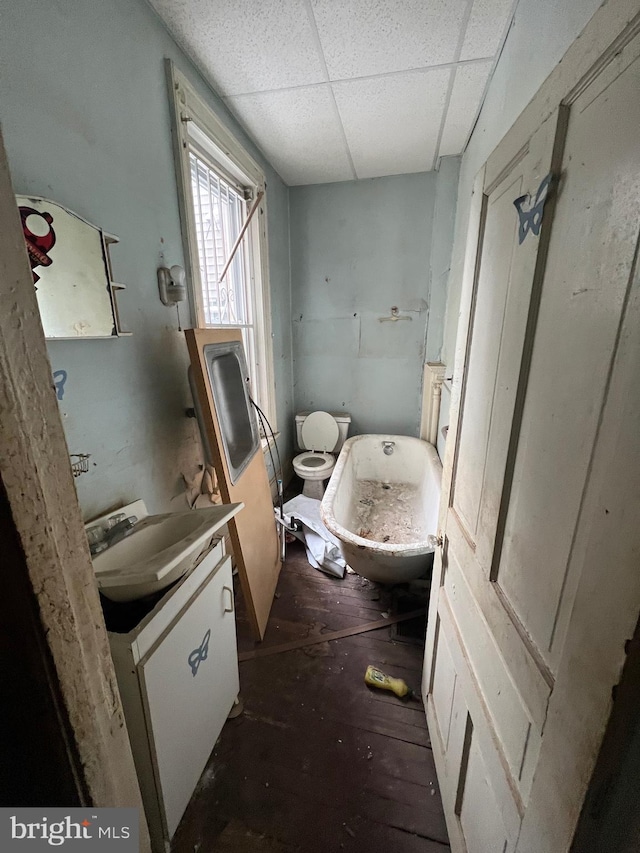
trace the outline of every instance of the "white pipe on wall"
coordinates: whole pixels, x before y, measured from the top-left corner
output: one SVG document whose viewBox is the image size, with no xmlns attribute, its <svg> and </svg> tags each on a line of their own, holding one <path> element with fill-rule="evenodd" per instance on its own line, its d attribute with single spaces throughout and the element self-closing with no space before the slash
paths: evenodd
<svg viewBox="0 0 640 853">
<path fill-rule="evenodd" d="M 437 442 L 437 435 L 439 420 L 442 384 L 444 380 L 445 370 L 445 364 L 439 363 L 428 363 L 424 364 L 420 437 L 435 446 Z"/>
</svg>

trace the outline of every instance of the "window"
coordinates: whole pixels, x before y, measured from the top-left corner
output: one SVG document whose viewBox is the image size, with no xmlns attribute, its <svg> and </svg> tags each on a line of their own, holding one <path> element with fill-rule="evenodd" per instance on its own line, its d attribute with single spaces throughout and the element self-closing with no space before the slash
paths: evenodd
<svg viewBox="0 0 640 853">
<path fill-rule="evenodd" d="M 188 259 L 193 313 L 196 326 L 212 328 L 241 328 L 251 381 L 252 394 L 276 429 L 267 264 L 265 181 L 261 170 L 175 68 L 169 63 L 169 73 L 173 102 L 182 219 L 185 226 L 185 255 Z M 254 207 L 254 213 L 237 248 L 238 239 Z"/>
<path fill-rule="evenodd" d="M 254 394 L 262 399 L 259 363 L 257 356 L 253 304 L 251 265 L 252 260 L 246 238 L 241 241 L 223 278 L 222 277 L 247 215 L 246 190 L 237 188 L 225 180 L 206 160 L 190 149 L 191 195 L 197 240 L 203 318 L 205 327 L 240 327 L 243 332 L 244 345 Z"/>
</svg>

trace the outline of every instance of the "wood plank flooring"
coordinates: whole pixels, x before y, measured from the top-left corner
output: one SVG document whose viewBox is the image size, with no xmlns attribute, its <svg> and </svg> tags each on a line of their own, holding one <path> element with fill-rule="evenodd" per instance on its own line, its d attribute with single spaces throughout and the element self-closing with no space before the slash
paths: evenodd
<svg viewBox="0 0 640 853">
<path fill-rule="evenodd" d="M 423 652 L 419 646 L 391 641 L 389 628 L 240 663 L 241 694 L 244 704 L 244 714 L 226 724 L 172 845 L 172 853 L 328 853 L 343 851 L 377 853 L 449 853 L 446 830 L 422 703 L 367 688 L 362 678 L 369 663 L 404 679 L 419 695 Z M 297 543 L 290 545 L 263 645 L 270 646 L 321 632 L 353 627 L 378 618 L 389 608 L 389 592 L 353 574 L 342 580 L 327 577 L 307 564 L 303 548 Z M 237 602 L 238 646 L 242 652 L 258 646 L 251 641 L 241 601 Z"/>
</svg>

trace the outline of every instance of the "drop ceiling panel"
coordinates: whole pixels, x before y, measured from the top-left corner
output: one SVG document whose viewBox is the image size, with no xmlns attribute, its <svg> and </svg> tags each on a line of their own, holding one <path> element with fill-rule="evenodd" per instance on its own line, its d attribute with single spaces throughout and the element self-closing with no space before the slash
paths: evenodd
<svg viewBox="0 0 640 853">
<path fill-rule="evenodd" d="M 364 80 L 343 81 L 332 85 L 347 140 L 358 178 L 427 171 L 432 169 L 451 70 L 447 69 L 435 69 Z"/>
<path fill-rule="evenodd" d="M 454 60 L 467 0 L 349 0 L 310 0 L 329 74 L 331 80 L 381 74 L 452 62 Z"/>
<path fill-rule="evenodd" d="M 460 59 L 462 60 L 491 57 L 495 55 L 499 48 L 506 25 L 511 16 L 514 0 L 474 0 L 473 6 L 461 52 Z"/>
<path fill-rule="evenodd" d="M 492 61 L 458 66 L 455 72 L 455 78 L 446 118 L 438 156 L 443 156 L 461 153 L 466 142 L 482 100 L 492 67 Z"/>
<path fill-rule="evenodd" d="M 226 95 L 268 90 L 320 82 L 325 79 L 323 65 L 317 50 L 314 31 L 303 0 L 288 2 L 244 0 L 149 0 L 165 21 L 179 42 L 209 76 L 219 94 Z"/>
<path fill-rule="evenodd" d="M 225 100 L 254 138 L 258 140 L 264 153 L 285 181 L 291 185 L 350 180 L 354 178 L 335 105 L 328 84 L 312 87 L 233 97 Z"/>
<path fill-rule="evenodd" d="M 286 182 L 295 185 L 347 180 L 430 170 L 437 157 L 463 152 L 516 0 L 275 0 L 149 0 L 187 54 L 191 56 Z"/>
</svg>

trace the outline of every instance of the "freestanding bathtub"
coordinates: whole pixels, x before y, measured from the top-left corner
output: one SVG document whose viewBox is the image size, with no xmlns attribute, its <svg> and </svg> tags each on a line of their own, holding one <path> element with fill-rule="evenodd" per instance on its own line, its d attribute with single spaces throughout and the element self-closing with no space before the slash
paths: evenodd
<svg viewBox="0 0 640 853">
<path fill-rule="evenodd" d="M 436 540 L 442 466 L 436 450 L 431 444 L 416 438 L 397 435 L 360 435 L 347 440 L 342 449 L 322 501 L 321 514 L 324 524 L 340 541 L 343 554 L 349 566 L 357 573 L 373 581 L 389 584 L 405 582 L 419 578 L 426 574 L 432 562 Z"/>
</svg>

